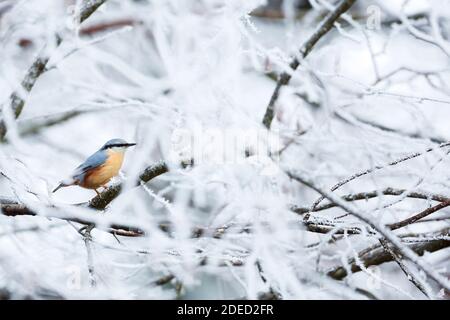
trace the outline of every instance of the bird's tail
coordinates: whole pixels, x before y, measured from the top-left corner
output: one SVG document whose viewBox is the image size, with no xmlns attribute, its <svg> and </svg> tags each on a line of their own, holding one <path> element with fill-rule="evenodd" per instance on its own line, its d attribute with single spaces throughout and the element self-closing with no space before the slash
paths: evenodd
<svg viewBox="0 0 450 320">
<path fill-rule="evenodd" d="M 63 187 L 69 186 L 68 185 L 62 182 L 51 192 L 54 193 L 59 189 Z"/>
<path fill-rule="evenodd" d="M 73 179 L 67 178 L 69 179 L 67 179 L 60 181 L 59 185 L 51 192 L 53 193 L 57 191 L 57 190 L 63 187 L 65 187 L 73 185 L 76 183 Z"/>
</svg>

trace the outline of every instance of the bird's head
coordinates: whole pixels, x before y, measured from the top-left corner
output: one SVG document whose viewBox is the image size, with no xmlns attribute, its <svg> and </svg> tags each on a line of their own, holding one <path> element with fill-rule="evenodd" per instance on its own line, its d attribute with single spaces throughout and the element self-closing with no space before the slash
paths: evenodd
<svg viewBox="0 0 450 320">
<path fill-rule="evenodd" d="M 133 146 L 137 144 L 135 143 L 129 143 L 122 139 L 112 139 L 108 141 L 102 146 L 101 150 L 109 150 L 115 152 L 125 152 L 127 148 Z"/>
</svg>

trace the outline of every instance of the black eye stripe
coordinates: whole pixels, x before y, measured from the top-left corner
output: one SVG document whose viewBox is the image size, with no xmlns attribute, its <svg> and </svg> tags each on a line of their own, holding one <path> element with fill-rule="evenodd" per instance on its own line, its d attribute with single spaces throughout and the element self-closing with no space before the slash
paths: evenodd
<svg viewBox="0 0 450 320">
<path fill-rule="evenodd" d="M 124 143 L 122 144 L 113 144 L 105 146 L 105 148 L 121 147 L 123 147 L 132 146 L 133 144 L 128 143 Z"/>
</svg>

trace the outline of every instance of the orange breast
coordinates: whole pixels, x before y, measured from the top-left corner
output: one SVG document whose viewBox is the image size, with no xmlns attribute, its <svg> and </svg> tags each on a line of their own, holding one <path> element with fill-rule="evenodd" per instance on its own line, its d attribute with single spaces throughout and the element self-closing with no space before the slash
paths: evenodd
<svg viewBox="0 0 450 320">
<path fill-rule="evenodd" d="M 117 152 L 108 151 L 109 156 L 106 162 L 102 165 L 86 173 L 84 180 L 81 186 L 85 188 L 95 189 L 108 183 L 112 178 L 118 174 L 123 162 L 123 153 Z"/>
</svg>

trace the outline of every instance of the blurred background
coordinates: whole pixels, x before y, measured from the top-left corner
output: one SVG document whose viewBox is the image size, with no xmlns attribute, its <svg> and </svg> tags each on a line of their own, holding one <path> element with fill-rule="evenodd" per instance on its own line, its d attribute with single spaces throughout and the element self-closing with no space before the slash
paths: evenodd
<svg viewBox="0 0 450 320">
<path fill-rule="evenodd" d="M 450 4 L 444 0 L 357 1 L 327 34 L 323 36 L 281 91 L 270 132 L 260 124 L 280 73 L 288 70 L 291 59 L 339 1 L 311 0 L 107 0 L 83 24 L 76 18 L 91 1 L 47 0 L 0 0 L 0 102 L 8 133 L 0 146 L 0 197 L 32 208 L 39 216 L 0 216 L 0 297 L 11 298 L 219 299 L 279 297 L 286 299 L 425 299 L 395 262 L 377 263 L 338 280 L 326 274 L 353 258 L 361 251 L 379 245 L 377 238 L 366 234 L 355 235 L 311 232 L 304 227 L 303 213 L 293 212 L 292 206 L 309 208 L 320 194 L 286 176 L 286 170 L 300 170 L 326 189 L 356 173 L 429 148 L 434 148 L 449 140 L 450 84 Z M 449 189 L 448 156 L 445 148 L 357 179 L 335 193 L 342 195 L 378 190 L 377 196 L 353 204 L 381 224 L 400 221 L 435 204 L 432 200 L 384 195 L 381 191 L 388 187 L 431 195 L 447 195 Z M 51 190 L 88 156 L 111 138 L 121 138 L 138 144 L 127 152 L 121 174 L 111 184 L 123 182 L 122 193 L 100 213 L 75 204 L 86 203 L 95 196 L 95 191 L 69 186 L 52 195 Z M 422 257 L 437 271 L 449 278 L 449 211 L 443 208 L 424 223 L 415 223 L 396 231 L 398 236 L 429 240 L 439 232 L 439 249 Z M 93 229 L 91 262 L 78 225 L 54 217 L 61 213 L 104 215 L 145 228 L 145 237 L 117 237 L 98 229 Z M 35 58 L 44 55 L 50 59 L 29 94 L 19 87 Z M 170 171 L 137 188 L 133 184 L 142 171 L 162 159 L 170 164 Z M 338 219 L 339 226 L 360 227 L 364 224 L 337 208 L 317 212 L 317 219 Z M 17 120 L 8 121 L 10 96 L 13 91 L 24 97 L 25 104 Z M 252 154 L 238 153 L 227 159 L 226 152 L 256 132 L 259 142 L 246 142 Z M 277 158 L 256 150 L 256 143 L 267 147 L 274 138 Z M 448 298 L 432 280 L 422 277 L 438 298 Z M 191 230 L 201 227 L 213 233 L 192 238 Z M 170 233 L 161 229 L 159 224 L 169 222 L 173 227 Z M 194 164 L 183 169 L 178 163 L 192 159 Z M 219 139 L 231 131 L 232 141 Z M 88 264 L 93 264 L 96 273 L 89 275 Z M 219 237 L 213 235 L 218 230 L 224 234 Z"/>
</svg>

